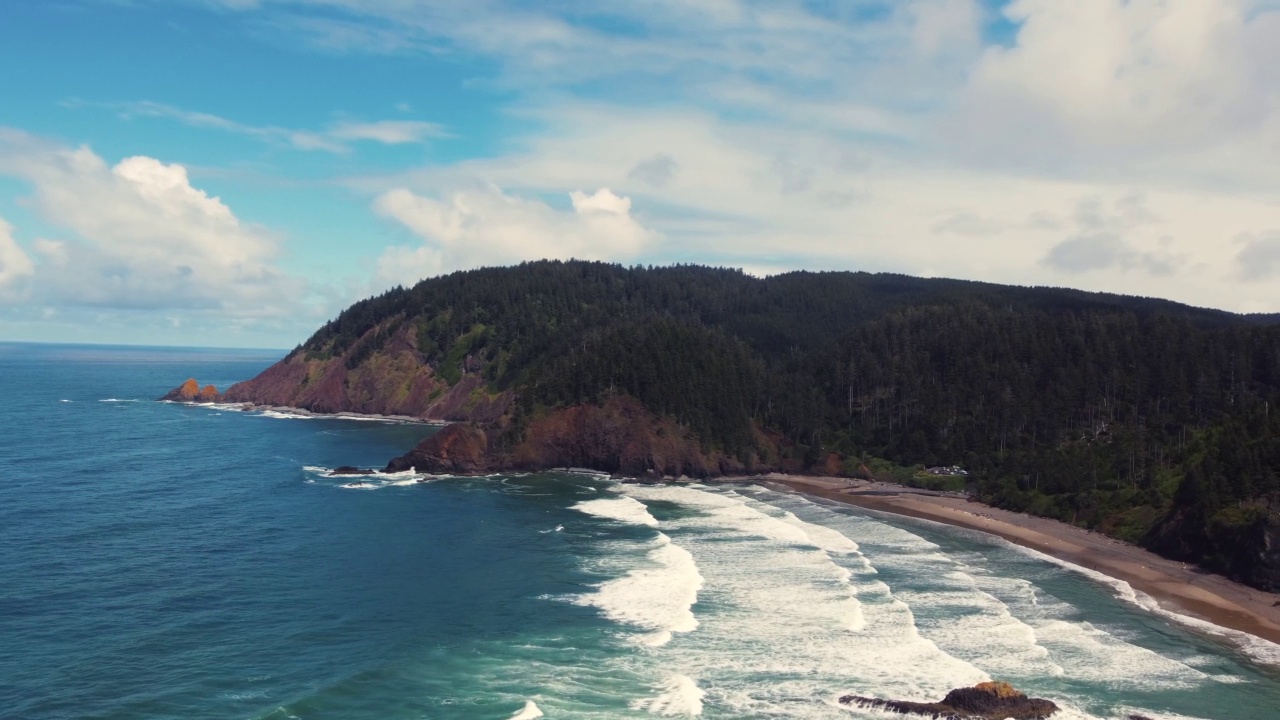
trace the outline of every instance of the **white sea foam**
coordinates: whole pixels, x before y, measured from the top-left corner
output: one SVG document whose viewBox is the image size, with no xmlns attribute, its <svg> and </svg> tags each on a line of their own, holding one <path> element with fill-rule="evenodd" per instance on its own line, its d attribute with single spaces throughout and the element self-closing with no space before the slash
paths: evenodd
<svg viewBox="0 0 1280 720">
<path fill-rule="evenodd" d="M 574 602 L 598 608 L 604 616 L 616 622 L 642 629 L 648 632 L 628 637 L 633 641 L 646 646 L 657 647 L 667 644 L 675 633 L 691 632 L 699 626 L 692 610 L 704 581 L 693 558 L 687 550 L 673 543 L 667 535 L 658 533 L 644 565 L 633 568 L 623 576 L 600 584 L 594 592 L 574 598 Z"/>
<path fill-rule="evenodd" d="M 703 710 L 703 700 L 705 693 L 692 678 L 678 673 L 669 677 L 662 685 L 660 694 L 652 698 L 633 701 L 630 706 L 635 710 L 644 710 L 656 715 L 667 716 L 683 716 L 692 717 L 701 715 Z"/>
<path fill-rule="evenodd" d="M 989 554 L 979 551 L 941 553 L 939 547 L 914 533 L 846 510 L 839 511 L 791 493 L 768 497 L 771 502 L 795 512 L 803 519 L 817 521 L 857 538 L 862 551 L 874 559 L 881 571 L 912 578 L 911 586 L 897 589 L 895 596 L 912 606 L 921 633 L 955 656 L 964 658 L 983 670 L 1018 683 L 1033 684 L 1048 676 L 1059 676 L 1141 692 L 1196 688 L 1207 682 L 1242 682 L 1242 677 L 1206 674 L 1187 658 L 1158 653 L 1082 620 L 1077 609 L 1040 590 L 1033 582 L 1019 577 L 1007 577 L 987 569 Z M 1054 697 L 1064 708 L 1064 717 L 1090 717 L 1073 706 L 1069 694 Z M 1077 696 L 1074 703 L 1083 706 L 1091 701 Z M 1013 547 L 1002 541 L 991 540 L 998 545 Z"/>
<path fill-rule="evenodd" d="M 579 502 L 571 507 L 575 510 L 598 517 L 602 517 L 624 523 L 657 527 L 658 522 L 649 512 L 646 506 L 633 498 L 632 497 L 603 498 Z"/>
<path fill-rule="evenodd" d="M 301 420 L 308 420 L 315 419 L 317 416 L 283 412 L 272 410 L 265 410 L 260 413 L 263 417 L 278 419 Z"/>
<path fill-rule="evenodd" d="M 98 402 L 109 403 L 124 403 L 143 402 L 142 400 L 134 399 L 107 398 L 105 399 L 99 399 Z M 71 402 L 66 400 L 65 400 L 62 402 Z"/>
<path fill-rule="evenodd" d="M 69 399 L 60 399 L 59 402 L 64 403 L 72 403 L 73 401 Z"/>
<path fill-rule="evenodd" d="M 523 708 L 519 711 L 510 717 L 510 720 L 533 720 L 544 717 L 544 713 L 539 708 L 533 700 L 527 700 Z"/>
<path fill-rule="evenodd" d="M 238 411 L 248 406 L 248 403 L 202 403 L 200 406 L 222 411 Z"/>
<path fill-rule="evenodd" d="M 707 699 L 726 712 L 755 716 L 834 717 L 848 713 L 834 702 L 841 693 L 855 692 L 907 699 L 935 699 L 955 687 L 991 679 L 984 671 L 945 653 L 917 632 L 910 608 L 896 599 L 852 541 L 816 530 L 810 523 L 729 492 L 712 492 L 700 487 L 628 486 L 623 491 L 645 500 L 663 500 L 689 506 L 700 511 L 665 522 L 694 557 L 706 584 L 699 598 L 699 627 L 692 642 L 674 643 L 664 650 L 664 664 L 686 676 L 706 680 Z"/>
<path fill-rule="evenodd" d="M 557 525 L 555 528 L 543 530 L 540 530 L 539 533 L 544 534 L 563 531 L 564 527 L 563 525 Z"/>
<path fill-rule="evenodd" d="M 1119 599 L 1172 622 L 1221 639 L 1236 647 L 1254 662 L 1280 667 L 1280 645 L 1247 633 L 1227 628 L 1196 618 L 1165 609 L 1150 595 L 1136 590 L 1127 582 L 1070 562 L 1053 557 L 1029 548 L 1011 545 L 1017 551 L 1082 575 L 1096 582 L 1110 587 Z"/>
</svg>

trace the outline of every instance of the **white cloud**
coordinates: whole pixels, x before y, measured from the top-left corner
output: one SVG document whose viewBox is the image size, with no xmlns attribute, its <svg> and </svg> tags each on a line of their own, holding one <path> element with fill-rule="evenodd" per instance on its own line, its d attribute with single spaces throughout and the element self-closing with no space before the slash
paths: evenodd
<svg viewBox="0 0 1280 720">
<path fill-rule="evenodd" d="M 34 265 L 31 260 L 14 239 L 12 226 L 0 217 L 0 299 L 18 295 L 18 284 L 34 273 Z"/>
<path fill-rule="evenodd" d="M 648 0 L 640 3 L 406 2 L 399 0 L 268 0 L 271 21 L 343 49 L 423 49 L 483 57 L 502 69 L 491 81 L 520 97 L 508 110 L 539 129 L 503 144 L 506 153 L 380 178 L 364 176 L 351 185 L 378 197 L 378 211 L 408 226 L 429 242 L 391 251 L 381 259 L 385 274 L 413 266 L 412 278 L 456 267 L 558 254 L 547 233 L 511 229 L 559 227 L 548 218 L 581 218 L 527 199 L 604 186 L 644 207 L 644 227 L 656 230 L 633 256 L 648 261 L 705 261 L 765 269 L 870 269 L 1145 294 L 1240 310 L 1280 307 L 1280 291 L 1263 282 L 1241 283 L 1240 256 L 1268 269 L 1280 211 L 1280 41 L 1280 15 L 1274 2 L 1242 0 L 1017 0 L 1007 5 L 999 44 L 986 37 L 995 12 L 975 0 L 842 3 Z M 480 179 L 506 189 L 459 192 Z"/>
<path fill-rule="evenodd" d="M 210 128 L 255 138 L 263 141 L 307 151 L 322 151 L 334 153 L 346 153 L 352 151 L 352 142 L 374 142 L 387 145 L 420 144 L 432 139 L 448 137 L 448 133 L 438 124 L 422 121 L 404 120 L 362 121 L 344 120 L 333 123 L 321 130 L 292 129 L 275 126 L 259 126 L 242 123 L 214 114 L 188 110 L 152 101 L 109 104 L 123 118 L 149 117 L 170 119 L 193 127 Z M 84 105 L 73 101 L 70 106 Z"/>
<path fill-rule="evenodd" d="M 411 144 L 421 143 L 430 138 L 444 137 L 446 135 L 438 125 L 421 121 L 402 121 L 387 120 L 375 122 L 341 122 L 331 127 L 327 132 L 330 137 L 344 141 L 373 141 L 388 145 Z"/>
<path fill-rule="evenodd" d="M 143 156 L 126 158 L 112 166 L 87 147 L 64 148 L 21 133 L 0 131 L 0 172 L 26 180 L 34 190 L 30 201 L 47 221 L 66 230 L 70 236 L 60 240 L 40 239 L 35 244 L 38 261 L 29 267 L 33 275 L 32 292 L 45 303 L 130 308 L 214 308 L 238 317 L 280 314 L 290 309 L 303 286 L 274 266 L 279 241 L 265 230 L 242 222 L 222 201 L 191 185 L 185 168 Z"/>
<path fill-rule="evenodd" d="M 1236 276 L 1242 280 L 1251 281 L 1273 280 L 1280 275 L 1280 230 L 1259 234 L 1245 234 L 1236 239 L 1242 246 L 1235 258 Z"/>
<path fill-rule="evenodd" d="M 1008 163 L 1048 162 L 1069 167 L 1118 167 L 1149 161 L 1166 165 L 1171 152 L 1186 162 L 1189 156 L 1244 142 L 1275 158 L 1280 118 L 1280 15 L 1243 0 L 1078 0 L 1015 0 L 1004 13 L 1020 26 L 1012 47 L 989 46 L 974 67 L 963 98 L 965 139 L 975 144 L 976 156 L 993 155 Z"/>
<path fill-rule="evenodd" d="M 546 258 L 624 260 L 634 257 L 658 237 L 631 215 L 631 201 L 603 187 L 591 195 L 578 191 L 570 192 L 571 210 L 558 210 L 541 201 L 525 199 L 506 194 L 495 186 L 476 191 L 458 192 L 443 200 L 422 196 L 402 188 L 390 190 L 377 198 L 374 206 L 381 215 L 396 220 L 425 241 L 424 245 L 413 247 L 391 247 L 378 262 L 379 279 L 387 284 L 411 284 L 422 278 L 457 269 Z"/>
</svg>

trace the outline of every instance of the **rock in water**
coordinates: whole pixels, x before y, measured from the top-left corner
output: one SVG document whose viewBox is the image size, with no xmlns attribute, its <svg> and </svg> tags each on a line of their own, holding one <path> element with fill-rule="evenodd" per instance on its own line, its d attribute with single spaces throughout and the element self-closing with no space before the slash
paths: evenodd
<svg viewBox="0 0 1280 720">
<path fill-rule="evenodd" d="M 370 475 L 373 473 L 372 469 L 364 469 L 353 466 L 347 466 L 343 465 L 336 468 L 331 471 L 330 475 L 336 476 L 347 475 Z"/>
<path fill-rule="evenodd" d="M 221 395 L 214 385 L 207 385 L 202 388 L 194 378 L 190 378 L 181 385 L 162 396 L 160 400 L 180 402 L 216 402 L 221 399 Z"/>
<path fill-rule="evenodd" d="M 1049 700 L 1028 697 L 1005 682 L 986 682 L 970 688 L 960 688 L 950 691 L 940 703 L 923 703 L 887 700 L 850 695 L 840 698 L 840 703 L 861 708 L 877 709 L 904 714 L 913 714 L 938 720 L 1004 720 L 1009 717 L 1015 720 L 1043 720 L 1055 714 L 1059 708 Z"/>
</svg>

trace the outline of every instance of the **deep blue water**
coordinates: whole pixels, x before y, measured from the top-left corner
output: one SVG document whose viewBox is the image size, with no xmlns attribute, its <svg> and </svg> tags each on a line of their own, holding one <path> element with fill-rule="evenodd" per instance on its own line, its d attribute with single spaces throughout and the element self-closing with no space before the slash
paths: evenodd
<svg viewBox="0 0 1280 720">
<path fill-rule="evenodd" d="M 758 487 L 624 487 L 603 478 L 565 474 L 417 482 L 414 476 L 372 477 L 357 489 L 323 471 L 342 464 L 379 467 L 433 430 L 427 426 L 331 419 L 302 419 L 152 401 L 190 375 L 222 387 L 255 374 L 279 357 L 275 352 L 0 344 L 0 718 L 450 718 L 691 716 L 717 718 L 852 717 L 834 701 L 843 692 L 924 700 L 959 684 L 1000 677 L 1065 705 L 1064 717 L 1111 718 L 1139 710 L 1153 717 L 1280 718 L 1280 680 L 1274 667 L 1252 660 L 1227 640 L 1195 633 L 1118 598 L 1109 586 L 972 533 L 830 505 Z"/>
</svg>

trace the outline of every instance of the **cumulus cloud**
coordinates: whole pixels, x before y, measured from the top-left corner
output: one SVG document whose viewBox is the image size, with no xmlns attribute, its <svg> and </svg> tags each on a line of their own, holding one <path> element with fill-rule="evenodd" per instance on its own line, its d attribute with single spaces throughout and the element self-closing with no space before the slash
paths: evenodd
<svg viewBox="0 0 1280 720">
<path fill-rule="evenodd" d="M 27 180 L 33 192 L 30 202 L 48 221 L 69 233 L 64 239 L 40 239 L 34 244 L 38 262 L 18 266 L 34 276 L 33 291 L 46 303 L 127 308 L 219 308 L 244 317 L 283 312 L 291 294 L 301 290 L 299 283 L 280 272 L 273 262 L 278 252 L 277 239 L 261 228 L 242 222 L 221 200 L 192 185 L 184 167 L 143 156 L 128 157 L 111 166 L 88 147 L 66 148 L 18 132 L 0 132 L 0 173 Z"/>
<path fill-rule="evenodd" d="M 19 283 L 32 274 L 34 270 L 34 265 L 31 260 L 14 239 L 12 226 L 0 217 L 0 298 L 17 295 L 19 290 Z"/>
<path fill-rule="evenodd" d="M 655 188 L 661 188 L 671 181 L 678 168 L 678 164 L 673 157 L 665 153 L 658 153 L 636 164 L 628 173 L 629 178 L 641 181 Z"/>
<path fill-rule="evenodd" d="M 1242 245 L 1235 257 L 1235 276 L 1242 280 L 1251 281 L 1269 280 L 1280 276 L 1280 231 L 1261 234 L 1246 234 L 1237 239 Z"/>
<path fill-rule="evenodd" d="M 1248 136 L 1260 141 L 1276 129 L 1280 53 L 1274 40 L 1280 33 L 1280 16 L 1245 0 L 1079 0 L 1014 0 L 1003 11 L 1019 28 L 1012 46 L 989 46 L 974 66 L 966 92 L 969 138 L 985 153 L 1027 155 L 1077 164 L 1083 161 L 1110 163 L 1165 154 L 1198 152 Z"/>
<path fill-rule="evenodd" d="M 379 278 L 384 282 L 410 284 L 421 278 L 453 270 L 484 265 L 496 265 L 543 258 L 618 260 L 632 258 L 658 236 L 631 215 L 631 200 L 603 187 L 592 194 L 576 191 L 570 193 L 571 210 L 560 210 L 540 201 L 512 196 L 493 186 L 477 191 L 456 193 L 444 199 L 423 196 L 402 188 L 385 192 L 374 201 L 377 213 L 397 221 L 425 241 L 420 247 L 390 247 L 378 262 Z"/>
<path fill-rule="evenodd" d="M 1156 240 L 1156 249 L 1149 251 L 1139 251 L 1129 238 L 1142 228 L 1162 225 L 1162 218 L 1150 211 L 1145 197 L 1140 194 L 1127 194 L 1108 206 L 1100 197 L 1092 197 L 1079 201 L 1071 216 L 1078 232 L 1053 246 L 1042 260 L 1044 264 L 1054 269 L 1071 273 L 1083 273 L 1108 269 L 1141 270 L 1153 275 L 1170 275 L 1186 259 L 1172 252 L 1173 239 L 1165 234 Z"/>
<path fill-rule="evenodd" d="M 458 193 L 456 189 L 480 177 L 533 198 L 606 185 L 646 208 L 645 225 L 663 233 L 643 253 L 645 260 L 697 260 L 760 268 L 868 269 L 1140 293 L 1235 309 L 1275 307 L 1280 295 L 1265 283 L 1243 283 L 1229 242 L 1243 233 L 1258 237 L 1280 225 L 1280 207 L 1270 202 L 1280 179 L 1280 13 L 1273 0 L 1016 0 L 1003 4 L 1004 19 L 978 0 L 875 0 L 841 3 L 660 0 L 581 7 L 574 3 L 363 0 L 263 0 L 272 19 L 347 50 L 456 49 L 494 62 L 494 83 L 513 92 L 515 111 L 538 128 L 504 146 L 515 150 L 378 178 L 365 175 L 351 184 L 377 196 L 404 187 L 454 213 L 456 199 L 502 207 L 483 216 L 506 216 L 502 193 Z M 438 227 L 424 244 L 384 255 L 388 267 L 417 261 L 425 274 L 461 264 L 462 242 L 449 247 Z M 1240 245 L 1246 258 L 1271 246 Z M 523 258 L 507 248 L 492 258 Z"/>
<path fill-rule="evenodd" d="M 978 237 L 994 235 L 1003 231 L 1004 227 L 1003 223 L 976 215 L 970 212 L 956 211 L 934 224 L 933 229 L 934 234 L 952 234 L 971 237 Z"/>
</svg>

